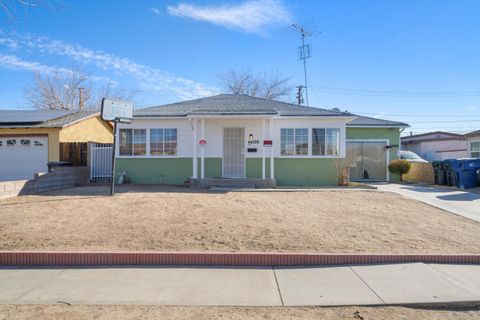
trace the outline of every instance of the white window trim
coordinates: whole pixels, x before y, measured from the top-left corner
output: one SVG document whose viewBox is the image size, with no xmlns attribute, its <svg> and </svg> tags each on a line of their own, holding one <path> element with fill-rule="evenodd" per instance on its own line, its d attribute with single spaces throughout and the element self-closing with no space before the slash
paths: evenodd
<svg viewBox="0 0 480 320">
<path fill-rule="evenodd" d="M 342 135 L 345 134 L 341 127 L 337 127 L 325 126 L 324 127 L 316 126 L 306 127 L 279 127 L 279 158 L 301 158 L 324 159 L 332 159 L 345 158 L 342 155 L 342 151 L 346 152 L 346 139 L 342 139 Z M 308 129 L 308 155 L 281 155 L 281 129 Z M 339 155 L 312 155 L 313 141 L 313 129 L 338 129 L 340 134 Z M 326 141 L 326 135 L 325 137 L 325 143 Z M 342 141 L 344 146 L 342 147 Z"/>
<path fill-rule="evenodd" d="M 480 145 L 480 140 L 472 140 L 468 141 L 468 153 L 469 157 L 474 157 L 472 156 L 473 152 L 480 152 L 480 150 L 478 151 L 473 151 L 472 148 L 472 144 L 475 143 L 479 143 Z"/>
<path fill-rule="evenodd" d="M 117 137 L 116 158 L 135 159 L 145 159 L 149 158 L 164 159 L 172 159 L 179 158 L 179 152 L 178 148 L 179 144 L 179 132 L 177 127 L 135 127 L 133 128 L 118 128 Z M 176 155 L 150 155 L 150 129 L 177 129 L 177 150 Z M 125 130 L 123 129 L 132 130 L 146 130 L 146 155 L 120 155 L 120 138 L 119 134 L 120 130 Z M 132 149 L 133 147 L 133 132 L 132 134 Z M 133 153 L 133 148 L 132 151 Z"/>
<path fill-rule="evenodd" d="M 179 147 L 179 135 L 178 128 L 174 127 L 154 127 L 150 128 L 147 128 L 148 133 L 147 134 L 147 158 L 178 158 L 179 150 L 178 145 Z M 150 141 L 150 132 L 153 128 L 153 130 L 160 129 L 164 130 L 169 129 L 175 129 L 177 138 L 176 141 L 177 141 L 176 154 L 174 155 L 151 155 L 151 149 L 150 151 L 151 146 Z"/>
<path fill-rule="evenodd" d="M 309 158 L 311 154 L 310 133 L 310 128 L 306 127 L 282 127 L 278 129 L 280 130 L 279 135 L 280 139 L 279 148 L 280 157 L 285 158 Z M 294 132 L 293 136 L 294 138 L 294 153 L 296 150 L 296 137 L 295 130 L 300 129 L 306 129 L 307 131 L 307 155 L 282 155 L 282 149 L 281 145 L 282 141 L 281 142 L 282 135 L 281 133 L 282 129 L 292 129 Z"/>
<path fill-rule="evenodd" d="M 342 149 L 341 150 L 342 140 L 342 132 L 341 128 L 333 127 L 314 127 L 310 128 L 311 133 L 310 134 L 310 150 L 309 154 L 310 154 L 312 158 L 329 158 L 333 159 L 337 158 L 344 158 L 342 157 L 341 157 Z M 313 129 L 324 129 L 325 131 L 325 155 L 313 155 Z M 330 129 L 335 129 L 339 130 L 339 154 L 337 155 L 327 155 L 327 130 Z M 346 142 L 345 144 L 345 149 L 346 147 Z"/>
</svg>

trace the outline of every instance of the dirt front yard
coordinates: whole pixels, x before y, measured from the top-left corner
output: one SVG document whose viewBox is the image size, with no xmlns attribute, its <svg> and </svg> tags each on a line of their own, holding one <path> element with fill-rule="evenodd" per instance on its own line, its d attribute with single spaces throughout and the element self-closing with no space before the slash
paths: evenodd
<svg viewBox="0 0 480 320">
<path fill-rule="evenodd" d="M 42 195 L 18 197 L 0 201 L 0 250 L 138 250 L 189 251 L 263 251 L 341 253 L 480 253 L 480 224 L 409 199 L 394 194 L 363 190 L 325 190 L 317 192 L 208 192 L 181 188 L 128 186 L 120 188 L 120 193 L 114 197 L 107 197 L 108 187 L 89 186 L 69 189 Z"/>
<path fill-rule="evenodd" d="M 417 309 L 398 307 L 339 307 L 333 308 L 309 307 L 273 307 L 269 308 L 263 307 L 248 308 L 244 307 L 181 307 L 159 306 L 80 306 L 50 305 L 0 305 L 0 319 L 43 319 L 47 320 L 62 319 L 78 320 L 83 319 L 109 320 L 114 319 L 151 319 L 174 320 L 209 320 L 214 319 L 237 320 L 278 320 L 282 319 L 287 320 L 332 320 L 345 319 L 357 320 L 361 319 L 368 320 L 401 320 L 410 319 L 427 320 L 480 319 L 480 312 L 478 308 L 467 310 L 445 310 Z"/>
</svg>

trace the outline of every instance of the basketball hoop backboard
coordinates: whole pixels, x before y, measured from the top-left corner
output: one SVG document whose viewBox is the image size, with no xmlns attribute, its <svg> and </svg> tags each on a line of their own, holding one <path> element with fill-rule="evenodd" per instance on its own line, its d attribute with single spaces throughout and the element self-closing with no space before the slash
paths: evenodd
<svg viewBox="0 0 480 320">
<path fill-rule="evenodd" d="M 115 99 L 103 98 L 102 101 L 101 112 L 101 116 L 103 120 L 108 121 L 114 121 L 122 123 L 131 123 L 133 116 L 133 103 L 129 101 L 119 100 Z"/>
</svg>

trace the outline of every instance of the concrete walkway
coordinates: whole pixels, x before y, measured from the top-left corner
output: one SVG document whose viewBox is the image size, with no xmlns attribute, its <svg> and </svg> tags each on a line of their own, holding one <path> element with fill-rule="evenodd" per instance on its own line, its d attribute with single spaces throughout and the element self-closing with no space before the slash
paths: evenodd
<svg viewBox="0 0 480 320">
<path fill-rule="evenodd" d="M 473 220 L 480 222 L 480 194 L 475 192 L 471 192 L 445 187 L 435 187 L 427 185 L 409 185 L 395 184 L 379 183 L 370 185 L 375 186 L 381 191 L 393 192 L 425 203 L 464 217 Z"/>
<path fill-rule="evenodd" d="M 40 269 L 8 268 L 0 268 L 0 304 L 6 304 L 123 304 L 190 305 L 231 306 L 306 306 L 422 304 L 476 303 L 480 301 L 480 265 L 441 265 L 413 263 L 409 264 L 374 265 L 303 268 L 245 268 L 153 267 Z"/>
</svg>

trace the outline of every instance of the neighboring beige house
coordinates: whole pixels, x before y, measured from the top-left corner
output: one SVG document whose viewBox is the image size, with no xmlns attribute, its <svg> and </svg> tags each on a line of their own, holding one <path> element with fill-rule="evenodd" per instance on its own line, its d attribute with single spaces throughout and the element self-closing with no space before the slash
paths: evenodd
<svg viewBox="0 0 480 320">
<path fill-rule="evenodd" d="M 60 160 L 60 144 L 72 142 L 92 142 L 109 143 L 113 141 L 112 126 L 100 118 L 100 113 L 95 111 L 43 110 L 3 110 L 0 114 L 0 181 L 31 179 L 35 173 L 47 171 L 47 162 L 56 162 Z"/>
<path fill-rule="evenodd" d="M 468 156 L 474 158 L 480 158 L 480 130 L 477 130 L 465 135 L 466 143 L 467 141 L 468 152 Z"/>
<path fill-rule="evenodd" d="M 402 150 L 406 150 L 411 151 L 417 154 L 422 158 L 428 161 L 463 158 L 469 157 L 468 152 L 467 143 L 463 135 L 439 131 L 401 137 Z"/>
</svg>

